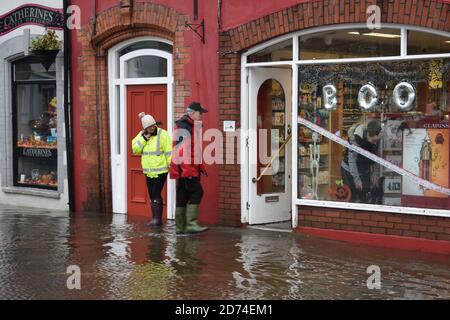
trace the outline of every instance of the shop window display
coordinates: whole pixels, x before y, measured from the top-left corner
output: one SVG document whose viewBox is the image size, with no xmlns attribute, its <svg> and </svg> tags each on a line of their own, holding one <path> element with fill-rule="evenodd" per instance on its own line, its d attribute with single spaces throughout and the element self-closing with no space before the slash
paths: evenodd
<svg viewBox="0 0 450 320">
<path fill-rule="evenodd" d="M 441 209 L 448 209 L 448 194 L 442 190 L 449 187 L 450 174 L 449 167 L 449 137 L 450 59 L 319 65 L 299 65 L 299 116 L 322 130 L 311 130 L 311 126 L 300 124 L 298 130 L 298 189 L 300 198 L 308 199 Z M 357 146 L 376 157 L 366 156 L 347 147 L 338 141 L 345 141 Z"/>
<path fill-rule="evenodd" d="M 57 189 L 57 139 L 56 84 L 54 74 L 54 63 L 48 71 L 42 70 L 32 58 L 26 58 L 14 64 L 13 69 L 14 78 L 13 85 L 13 126 L 14 133 L 13 137 L 14 155 L 14 182 L 15 186 L 53 189 Z"/>
</svg>

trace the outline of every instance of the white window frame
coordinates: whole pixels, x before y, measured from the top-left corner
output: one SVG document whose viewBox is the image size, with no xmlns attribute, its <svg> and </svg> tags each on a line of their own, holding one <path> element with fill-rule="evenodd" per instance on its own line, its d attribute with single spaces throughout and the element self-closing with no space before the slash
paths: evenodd
<svg viewBox="0 0 450 320">
<path fill-rule="evenodd" d="M 344 30 L 354 28 L 367 28 L 367 24 L 361 23 L 346 24 L 318 27 L 281 36 L 273 39 L 251 48 L 241 55 L 241 61 L 241 160 L 241 188 L 242 192 L 241 211 L 241 223 L 248 223 L 249 213 L 247 206 L 249 199 L 249 181 L 250 177 L 248 165 L 248 149 L 246 145 L 249 129 L 249 116 L 248 77 L 249 69 L 253 67 L 291 66 L 293 75 L 292 82 L 292 141 L 293 145 L 298 145 L 297 121 L 298 105 L 297 97 L 298 93 L 298 69 L 300 65 L 323 64 L 352 63 L 362 62 L 416 60 L 443 58 L 450 58 L 450 53 L 441 54 L 407 55 L 407 30 L 418 31 L 446 37 L 450 37 L 450 33 L 421 27 L 397 24 L 383 24 L 382 28 L 400 30 L 400 51 L 398 56 L 358 58 L 310 60 L 299 60 L 299 36 L 326 31 Z M 292 227 L 296 228 L 298 224 L 298 214 L 299 206 L 307 206 L 381 212 L 446 217 L 450 217 L 450 210 L 446 210 L 378 205 L 302 199 L 298 199 L 297 194 L 298 175 L 297 162 L 297 148 L 292 148 Z M 284 61 L 249 63 L 247 61 L 248 56 L 273 45 L 292 38 L 293 50 L 293 56 L 291 61 Z"/>
<path fill-rule="evenodd" d="M 123 49 L 132 44 L 144 41 L 156 41 L 166 43 L 173 45 L 171 41 L 155 37 L 137 37 L 118 44 L 109 50 L 108 55 L 109 100 L 110 130 L 111 169 L 112 189 L 112 202 L 113 212 L 125 214 L 128 210 L 127 205 L 127 145 L 132 142 L 127 141 L 127 98 L 126 90 L 127 86 L 132 85 L 163 84 L 167 84 L 167 127 L 168 131 L 172 136 L 173 128 L 173 86 L 174 82 L 173 73 L 173 59 L 172 54 L 165 51 L 154 49 L 141 49 L 132 51 L 124 55 L 119 58 L 119 52 Z M 125 78 L 125 67 L 126 61 L 141 56 L 156 56 L 161 57 L 167 60 L 167 77 L 133 78 Z M 168 179 L 167 184 L 167 215 L 168 219 L 173 219 L 175 210 L 175 184 L 173 180 Z M 119 70 L 117 70 L 117 61 L 119 61 Z M 120 133 L 118 126 L 118 122 L 120 122 Z M 120 77 L 118 77 L 118 71 L 120 71 Z M 120 144 L 120 150 L 116 147 Z M 119 96 L 116 95 L 118 90 Z"/>
</svg>

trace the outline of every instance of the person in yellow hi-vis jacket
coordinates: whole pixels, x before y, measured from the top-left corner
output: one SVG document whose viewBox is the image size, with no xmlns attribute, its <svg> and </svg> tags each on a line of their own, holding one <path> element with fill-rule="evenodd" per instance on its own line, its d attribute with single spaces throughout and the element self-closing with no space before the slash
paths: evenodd
<svg viewBox="0 0 450 320">
<path fill-rule="evenodd" d="M 152 226 L 162 226 L 163 201 L 161 193 L 167 178 L 169 167 L 171 161 L 172 145 L 172 141 L 167 131 L 157 126 L 157 123 L 151 115 L 146 115 L 143 111 L 139 115 L 143 128 L 132 141 L 132 152 L 136 155 L 141 155 L 141 163 L 143 172 L 146 177 L 148 191 L 151 201 L 152 220 L 149 225 Z"/>
</svg>

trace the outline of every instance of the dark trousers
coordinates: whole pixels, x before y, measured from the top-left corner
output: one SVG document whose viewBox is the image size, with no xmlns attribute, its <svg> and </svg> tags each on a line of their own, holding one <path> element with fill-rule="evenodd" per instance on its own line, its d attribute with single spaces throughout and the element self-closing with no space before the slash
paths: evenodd
<svg viewBox="0 0 450 320">
<path fill-rule="evenodd" d="M 185 207 L 188 203 L 193 204 L 200 204 L 201 200 L 203 196 L 203 189 L 200 182 L 200 178 L 196 177 L 191 178 L 180 178 L 177 184 L 176 207 Z"/>
<path fill-rule="evenodd" d="M 362 183 L 362 190 L 357 189 L 352 175 L 346 170 L 341 167 L 341 174 L 343 178 L 344 183 L 350 187 L 352 195 L 351 200 L 352 202 L 367 203 L 368 201 L 367 195 L 371 190 L 371 180 L 370 173 L 367 173 L 360 176 Z"/>
<path fill-rule="evenodd" d="M 162 198 L 161 194 L 165 183 L 167 178 L 167 173 L 164 173 L 159 175 L 155 178 L 151 178 L 147 177 L 146 178 L 148 193 L 149 195 L 151 200 L 157 200 L 162 199 Z"/>
</svg>

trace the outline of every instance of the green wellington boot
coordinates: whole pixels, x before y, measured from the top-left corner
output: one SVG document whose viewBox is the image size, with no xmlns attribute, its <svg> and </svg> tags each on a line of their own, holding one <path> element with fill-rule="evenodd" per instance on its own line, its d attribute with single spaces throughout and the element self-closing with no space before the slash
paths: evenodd
<svg viewBox="0 0 450 320">
<path fill-rule="evenodd" d="M 185 233 L 186 225 L 186 207 L 176 207 L 175 213 L 176 233 L 177 234 L 181 234 Z"/>
<path fill-rule="evenodd" d="M 188 204 L 186 208 L 186 220 L 187 218 L 185 232 L 188 233 L 197 233 L 202 232 L 208 230 L 208 228 L 203 226 L 198 225 L 198 215 L 199 205 L 192 204 Z"/>
</svg>

